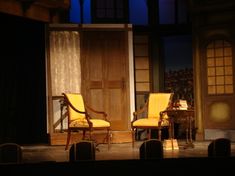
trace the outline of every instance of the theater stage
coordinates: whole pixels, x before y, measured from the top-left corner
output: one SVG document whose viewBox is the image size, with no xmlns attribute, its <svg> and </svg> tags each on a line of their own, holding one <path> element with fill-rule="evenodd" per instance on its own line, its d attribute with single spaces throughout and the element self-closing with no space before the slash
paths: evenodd
<svg viewBox="0 0 235 176">
<path fill-rule="evenodd" d="M 48 162 L 52 161 L 59 162 L 65 162 L 69 161 L 69 150 L 65 150 L 65 145 L 60 145 L 56 146 L 56 145 L 51 146 L 42 144 L 38 145 L 22 146 L 23 150 L 23 163 Z M 97 149 L 95 155 L 96 160 L 126 160 L 139 159 L 139 148 L 143 141 L 138 141 L 133 149 L 131 142 L 123 143 L 118 143 L 112 144 L 109 151 L 106 144 L 99 144 Z M 207 157 L 207 150 L 208 146 L 211 141 L 194 141 L 194 148 L 185 148 L 185 144 L 186 144 L 185 140 L 178 140 L 179 150 L 164 150 L 163 158 L 181 158 L 198 157 L 202 158 L 203 157 Z M 235 142 L 231 142 L 231 156 L 235 156 Z"/>
</svg>

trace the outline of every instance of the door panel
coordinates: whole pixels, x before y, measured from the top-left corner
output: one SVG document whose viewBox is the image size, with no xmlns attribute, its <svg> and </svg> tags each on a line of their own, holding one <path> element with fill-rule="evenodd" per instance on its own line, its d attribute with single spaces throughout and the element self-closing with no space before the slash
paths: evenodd
<svg viewBox="0 0 235 176">
<path fill-rule="evenodd" d="M 128 58 L 128 54 L 126 49 L 127 44 L 126 33 L 122 31 L 83 31 L 81 39 L 82 45 L 81 43 L 82 51 L 81 49 L 82 67 L 82 90 L 86 100 L 88 104 L 98 110 L 107 111 L 108 117 L 111 121 L 112 130 L 127 130 L 128 126 L 129 105 L 127 97 L 129 97 L 128 92 Z"/>
<path fill-rule="evenodd" d="M 234 97 L 232 96 L 223 96 L 219 97 L 207 97 L 205 100 L 206 105 L 205 112 L 205 125 L 206 129 L 216 129 L 225 130 L 234 129 L 235 125 L 234 110 L 233 106 L 234 104 Z"/>
<path fill-rule="evenodd" d="M 203 107 L 204 123 L 205 139 L 213 139 L 221 137 L 227 137 L 231 139 L 235 139 L 235 122 L 234 105 L 235 101 L 234 86 L 234 72 L 233 74 L 234 63 L 232 53 L 232 46 L 229 41 L 219 39 L 215 39 L 210 41 L 202 52 L 202 58 L 201 62 L 203 63 L 201 67 L 201 74 L 205 75 L 201 81 L 202 87 L 202 100 Z"/>
</svg>

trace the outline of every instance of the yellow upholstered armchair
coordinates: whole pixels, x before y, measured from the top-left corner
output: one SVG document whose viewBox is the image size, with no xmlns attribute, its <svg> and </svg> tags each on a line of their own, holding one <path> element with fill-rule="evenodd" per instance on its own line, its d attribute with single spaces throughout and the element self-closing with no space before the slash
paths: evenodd
<svg viewBox="0 0 235 176">
<path fill-rule="evenodd" d="M 132 133 L 132 146 L 134 147 L 136 133 L 138 128 L 139 129 L 144 129 L 148 130 L 148 139 L 152 138 L 151 137 L 150 135 L 151 129 L 157 129 L 158 131 L 158 139 L 161 140 L 161 130 L 163 127 L 167 127 L 169 124 L 168 117 L 166 114 L 162 113 L 161 112 L 169 108 L 171 104 L 172 96 L 173 98 L 173 93 L 150 93 L 148 98 L 144 106 L 140 109 L 134 112 L 133 113 L 133 119 L 131 123 Z M 144 117 L 138 119 L 138 118 L 140 114 L 144 114 Z"/>
<path fill-rule="evenodd" d="M 89 133 L 89 140 L 92 140 L 92 132 L 96 130 L 105 130 L 106 132 L 106 138 L 108 145 L 108 150 L 110 146 L 110 144 L 111 132 L 110 134 L 111 128 L 110 130 L 111 125 L 107 118 L 107 114 L 106 113 L 101 111 L 97 111 L 86 105 L 81 94 L 71 93 L 63 93 L 65 103 L 67 107 L 68 119 L 68 125 L 67 140 L 65 148 L 65 150 L 67 150 L 70 142 L 71 132 L 73 131 L 77 131 L 81 130 L 83 133 L 82 139 L 85 139 L 86 131 L 90 132 Z M 89 113 L 87 111 L 102 115 L 102 118 L 97 118 L 91 117 Z"/>
</svg>

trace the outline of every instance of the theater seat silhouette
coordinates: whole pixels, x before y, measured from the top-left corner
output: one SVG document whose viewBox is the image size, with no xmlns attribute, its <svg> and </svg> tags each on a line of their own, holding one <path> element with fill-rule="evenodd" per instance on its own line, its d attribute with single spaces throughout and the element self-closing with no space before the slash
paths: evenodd
<svg viewBox="0 0 235 176">
<path fill-rule="evenodd" d="M 148 159 L 156 159 L 163 158 L 163 146 L 161 141 L 156 139 L 149 139 L 151 140 L 147 140 L 142 143 L 139 149 L 139 156 L 141 160 Z"/>
<path fill-rule="evenodd" d="M 2 143 L 4 144 L 0 144 L 0 163 L 21 163 L 22 161 L 22 150 L 21 146 L 15 143 Z"/>
<path fill-rule="evenodd" d="M 75 143 L 71 145 L 69 152 L 69 160 L 70 162 L 74 161 L 89 160 L 95 160 L 95 150 L 96 152 L 95 142 L 93 141 L 80 141 L 82 142 Z"/>
<path fill-rule="evenodd" d="M 230 139 L 224 138 L 220 138 L 213 140 L 208 146 L 208 157 L 230 157 L 231 155 L 231 143 Z"/>
</svg>

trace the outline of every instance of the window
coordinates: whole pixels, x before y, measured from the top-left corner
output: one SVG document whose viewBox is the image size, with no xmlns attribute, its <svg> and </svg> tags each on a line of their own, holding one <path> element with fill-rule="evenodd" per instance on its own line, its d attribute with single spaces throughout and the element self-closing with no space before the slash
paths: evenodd
<svg viewBox="0 0 235 176">
<path fill-rule="evenodd" d="M 151 90 L 151 84 L 152 84 L 150 80 L 150 64 L 148 47 L 149 43 L 148 35 L 144 34 L 136 34 L 134 37 L 134 46 L 135 74 L 135 80 L 136 100 L 136 109 L 139 109 L 143 107 L 148 97 L 149 93 Z"/>
<path fill-rule="evenodd" d="M 136 35 L 134 38 L 134 48 L 135 66 L 135 83 L 136 91 L 139 92 L 149 92 L 150 90 L 150 73 L 149 62 L 148 43 L 148 36 L 146 35 Z"/>
<path fill-rule="evenodd" d="M 93 23 L 127 23 L 128 21 L 128 1 L 124 0 L 93 0 L 92 2 L 92 6 L 93 10 L 92 11 Z"/>
<path fill-rule="evenodd" d="M 207 83 L 208 93 L 209 95 L 218 94 L 232 94 L 233 92 L 233 74 L 232 53 L 232 48 L 230 43 L 224 40 L 214 40 L 207 45 L 206 52 L 207 75 Z"/>
</svg>

